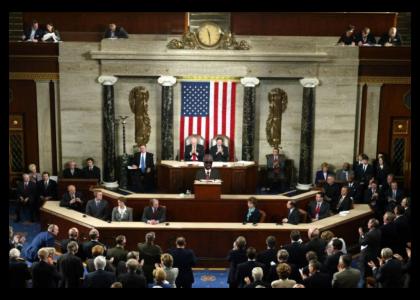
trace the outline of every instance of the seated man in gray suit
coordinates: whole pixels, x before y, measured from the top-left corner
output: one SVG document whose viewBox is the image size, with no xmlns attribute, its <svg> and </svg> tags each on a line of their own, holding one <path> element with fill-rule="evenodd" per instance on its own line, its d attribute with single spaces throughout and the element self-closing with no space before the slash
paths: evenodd
<svg viewBox="0 0 420 300">
<path fill-rule="evenodd" d="M 162 206 L 159 206 L 159 201 L 156 199 L 151 199 L 150 201 L 150 205 L 144 208 L 143 214 L 142 217 L 142 221 L 148 224 L 152 224 L 152 225 L 161 223 L 165 222 L 166 218 L 166 208 Z"/>
<path fill-rule="evenodd" d="M 118 206 L 113 208 L 112 213 L 112 221 L 133 221 L 133 209 L 129 207 L 126 206 L 126 200 L 124 197 L 120 197 L 119 199 L 118 197 Z"/>
<path fill-rule="evenodd" d="M 106 221 L 109 220 L 108 201 L 102 199 L 102 195 L 103 196 L 101 191 L 95 191 L 94 194 L 95 198 L 91 200 L 88 201 L 86 207 L 86 214 L 96 218 L 101 219 Z"/>
<path fill-rule="evenodd" d="M 204 157 L 204 168 L 197 171 L 195 179 L 198 180 L 212 180 L 221 179 L 220 174 L 218 170 L 216 169 L 212 169 L 213 158 L 211 154 L 206 154 Z"/>
<path fill-rule="evenodd" d="M 349 175 L 353 174 L 354 176 L 354 172 L 351 170 L 350 165 L 348 162 L 346 162 L 343 164 L 343 168 L 337 171 L 336 176 L 336 178 L 338 181 L 347 182 L 348 180 Z"/>
</svg>

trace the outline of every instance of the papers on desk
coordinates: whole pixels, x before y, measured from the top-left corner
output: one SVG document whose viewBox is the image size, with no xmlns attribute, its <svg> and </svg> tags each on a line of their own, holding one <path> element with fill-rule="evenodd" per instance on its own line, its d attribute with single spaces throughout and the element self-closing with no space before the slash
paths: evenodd
<svg viewBox="0 0 420 300">
<path fill-rule="evenodd" d="M 127 166 L 127 169 L 131 170 L 134 169 L 132 166 Z"/>
<path fill-rule="evenodd" d="M 220 183 L 223 182 L 219 179 L 200 179 L 199 182 L 210 183 Z"/>
<path fill-rule="evenodd" d="M 363 247 L 363 244 L 360 248 L 361 251 L 367 248 L 368 246 L 369 245 L 364 245 Z"/>
<path fill-rule="evenodd" d="M 350 211 L 343 211 L 339 212 L 339 214 L 340 216 L 344 216 L 348 215 Z"/>
</svg>

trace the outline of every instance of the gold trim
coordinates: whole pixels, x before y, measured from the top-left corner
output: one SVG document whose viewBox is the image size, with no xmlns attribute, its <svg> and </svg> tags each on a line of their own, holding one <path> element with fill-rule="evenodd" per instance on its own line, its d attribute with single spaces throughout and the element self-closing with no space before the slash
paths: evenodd
<svg viewBox="0 0 420 300">
<path fill-rule="evenodd" d="M 206 81 L 213 80 L 220 81 L 224 80 L 225 81 L 229 81 L 240 82 L 240 77 L 224 76 L 203 76 L 197 75 L 195 76 L 183 76 L 177 77 L 181 80 L 186 81 L 192 80 L 199 81 Z"/>
<path fill-rule="evenodd" d="M 59 78 L 59 73 L 50 73 L 30 72 L 9 72 L 9 80 L 58 80 Z"/>
<path fill-rule="evenodd" d="M 410 84 L 411 86 L 411 77 L 398 77 L 378 76 L 359 76 L 358 81 L 360 83 L 373 83 L 392 84 Z"/>
</svg>

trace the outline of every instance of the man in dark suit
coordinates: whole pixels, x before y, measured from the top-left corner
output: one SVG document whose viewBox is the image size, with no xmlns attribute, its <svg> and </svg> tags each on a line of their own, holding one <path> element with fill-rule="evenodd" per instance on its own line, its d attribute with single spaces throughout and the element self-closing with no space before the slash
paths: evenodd
<svg viewBox="0 0 420 300">
<path fill-rule="evenodd" d="M 79 168 L 77 168 L 76 163 L 73 159 L 72 161 L 68 162 L 68 167 L 63 170 L 63 178 L 68 178 L 79 179 L 84 178 L 84 176 L 83 171 Z"/>
<path fill-rule="evenodd" d="M 411 239 L 411 230 L 408 218 L 407 217 L 404 213 L 405 212 L 403 207 L 399 205 L 394 208 L 394 213 L 396 216 L 394 221 L 398 237 L 396 243 L 396 248 L 394 252 L 399 253 L 402 257 L 406 258 L 406 253 L 405 249 L 407 244 Z"/>
<path fill-rule="evenodd" d="M 8 274 L 9 280 L 9 288 L 27 288 L 27 281 L 31 279 L 31 275 L 29 271 L 28 266 L 24 259 L 20 258 L 20 250 L 14 248 L 9 251 L 9 270 Z"/>
<path fill-rule="evenodd" d="M 119 26 L 117 27 L 115 23 L 110 23 L 108 28 L 104 33 L 104 38 L 128 38 L 128 34 L 124 29 L 124 28 Z"/>
<path fill-rule="evenodd" d="M 150 205 L 144 208 L 142 216 L 142 221 L 146 223 L 154 225 L 155 224 L 164 223 L 166 220 L 166 207 L 160 206 L 159 204 L 159 200 L 155 199 L 151 199 L 149 203 Z"/>
<path fill-rule="evenodd" d="M 295 225 L 299 224 L 300 220 L 299 210 L 298 210 L 296 202 L 294 201 L 289 200 L 286 205 L 288 210 L 288 214 L 286 219 L 285 217 L 282 221 L 284 223 L 292 224 Z"/>
<path fill-rule="evenodd" d="M 41 40 L 44 34 L 44 32 L 43 30 L 39 28 L 39 24 L 37 20 L 33 20 L 32 22 L 32 26 L 24 30 L 23 37 L 22 35 L 22 40 L 32 42 L 37 42 Z"/>
<path fill-rule="evenodd" d="M 339 261 L 341 255 L 343 255 L 342 249 L 343 245 L 342 241 L 339 239 L 333 239 L 332 243 L 333 249 L 333 250 L 332 254 L 327 256 L 324 262 L 323 267 L 323 268 L 327 274 L 328 273 L 331 277 L 332 278 L 334 274 L 337 270 L 337 268 Z"/>
<path fill-rule="evenodd" d="M 348 196 L 352 199 L 354 203 L 359 203 L 362 201 L 360 193 L 359 184 L 358 182 L 354 180 L 355 178 L 355 176 L 353 172 L 352 174 L 350 174 L 348 178 L 347 185 L 349 189 L 348 192 Z"/>
<path fill-rule="evenodd" d="M 89 234 L 89 238 L 90 240 L 83 243 L 82 246 L 82 252 L 83 256 L 82 261 L 93 258 L 92 252 L 92 248 L 98 245 L 103 246 L 106 252 L 106 247 L 103 243 L 99 242 L 99 231 L 94 228 L 90 230 Z"/>
<path fill-rule="evenodd" d="M 228 147 L 224 146 L 223 143 L 223 139 L 219 137 L 216 140 L 216 145 L 212 146 L 210 149 L 210 153 L 215 161 L 219 161 L 226 162 L 229 160 L 229 151 Z"/>
<path fill-rule="evenodd" d="M 389 248 L 385 248 L 381 250 L 381 257 L 379 261 L 379 269 L 376 265 L 372 260 L 368 263 L 372 270 L 373 275 L 382 288 L 402 288 L 402 277 L 403 279 L 402 272 L 402 265 L 400 261 L 393 258 L 393 251 Z"/>
<path fill-rule="evenodd" d="M 377 187 L 377 185 L 376 181 L 372 181 L 369 188 L 366 190 L 364 198 L 364 202 L 368 204 L 370 208 L 374 211 L 374 216 L 377 220 L 378 219 L 382 218 L 386 205 L 383 194 L 381 192 Z"/>
<path fill-rule="evenodd" d="M 96 271 L 89 273 L 85 276 L 84 283 L 84 287 L 87 288 L 110 288 L 112 284 L 116 281 L 116 278 L 114 273 L 105 271 L 106 261 L 105 257 L 101 256 L 97 256 L 94 261 L 94 263 Z"/>
<path fill-rule="evenodd" d="M 284 154 L 280 155 L 278 148 L 274 148 L 272 154 L 266 155 L 267 163 L 267 178 L 269 186 L 268 188 L 272 191 L 282 193 L 285 189 L 285 169 L 286 159 Z"/>
<path fill-rule="evenodd" d="M 58 226 L 51 223 L 48 227 L 47 231 L 40 232 L 39 234 L 35 236 L 31 243 L 26 245 L 25 246 L 22 252 L 23 257 L 30 262 L 36 261 L 38 256 L 38 252 L 41 248 L 48 247 L 55 247 L 55 240 L 58 234 L 59 230 Z"/>
<path fill-rule="evenodd" d="M 190 140 L 191 144 L 190 144 L 185 147 L 184 160 L 187 161 L 203 161 L 204 155 L 204 146 L 199 144 L 198 145 L 198 141 L 197 137 L 193 136 Z"/>
<path fill-rule="evenodd" d="M 80 257 L 76 256 L 79 247 L 77 242 L 72 241 L 67 244 L 67 252 L 59 257 L 57 263 L 57 268 L 61 275 L 60 288 L 79 288 L 81 283 L 81 278 L 83 278 L 84 268 Z"/>
<path fill-rule="evenodd" d="M 82 194 L 81 192 L 76 191 L 76 187 L 73 185 L 69 185 L 66 192 L 64 193 L 62 198 L 60 202 L 60 206 L 63 207 L 67 207 L 75 210 L 81 212 L 83 211 L 84 203 L 83 199 Z"/>
<path fill-rule="evenodd" d="M 156 237 L 154 232 L 148 232 L 145 237 L 145 243 L 138 243 L 139 257 L 139 261 L 144 260 L 143 268 L 144 274 L 147 280 L 147 283 L 153 283 L 153 271 L 155 267 L 155 264 L 160 264 L 162 251 L 160 246 L 156 245 L 154 242 Z"/>
<path fill-rule="evenodd" d="M 386 204 L 386 210 L 389 211 L 393 211 L 396 205 L 400 204 L 402 199 L 404 198 L 404 195 L 402 190 L 398 188 L 398 183 L 394 180 L 391 184 L 391 188 L 387 190 L 385 194 Z"/>
<path fill-rule="evenodd" d="M 239 288 L 243 288 L 246 284 L 244 280 L 247 277 L 251 278 L 252 276 L 252 269 L 256 267 L 260 267 L 264 269 L 264 265 L 263 264 L 256 261 L 256 257 L 257 253 L 255 248 L 250 246 L 247 250 L 247 255 L 248 261 L 242 263 L 237 266 L 237 268 L 235 278 Z"/>
<path fill-rule="evenodd" d="M 198 180 L 217 180 L 221 178 L 218 170 L 212 168 L 213 159 L 212 155 L 208 154 L 207 153 L 204 157 L 204 168 L 200 169 L 196 172 L 196 176 L 195 179 Z"/>
<path fill-rule="evenodd" d="M 58 200 L 57 187 L 57 182 L 51 179 L 50 180 L 49 173 L 47 172 L 43 172 L 42 175 L 42 181 L 38 181 L 37 183 L 37 187 L 38 193 L 40 200 L 39 204 L 40 208 L 45 202 L 45 201 L 52 200 Z"/>
<path fill-rule="evenodd" d="M 359 270 L 351 267 L 352 257 L 348 254 L 346 255 L 341 255 L 339 259 L 338 268 L 338 272 L 334 273 L 332 283 L 332 288 L 357 288 L 361 277 Z"/>
<path fill-rule="evenodd" d="M 87 158 L 86 161 L 87 166 L 83 168 L 84 178 L 88 179 L 93 178 L 93 179 L 97 179 L 98 181 L 99 182 L 101 178 L 101 173 L 100 168 L 94 165 L 94 159 L 92 158 Z"/>
<path fill-rule="evenodd" d="M 53 253 L 46 248 L 41 248 L 37 253 L 38 259 L 39 257 L 39 262 L 35 262 L 31 267 L 32 277 L 32 288 L 57 288 L 60 278 L 61 280 L 61 275 L 57 271 L 53 261 Z"/>
<path fill-rule="evenodd" d="M 348 195 L 349 190 L 348 186 L 343 186 L 341 189 L 341 195 L 338 201 L 338 203 L 334 209 L 334 211 L 338 213 L 342 211 L 347 211 L 351 209 L 352 207 L 352 200 Z"/>
<path fill-rule="evenodd" d="M 321 264 L 324 260 L 325 256 L 326 241 L 320 238 L 320 232 L 318 228 L 310 228 L 308 231 L 308 236 L 310 240 L 305 244 L 305 254 L 309 251 L 313 251 L 317 254 L 318 260 Z"/>
<path fill-rule="evenodd" d="M 391 248 L 394 252 L 397 247 L 398 243 L 398 238 L 396 226 L 394 222 L 395 216 L 392 212 L 386 212 L 383 216 L 383 224 L 380 228 L 381 232 L 381 243 L 380 247 L 381 249 L 386 248 Z"/>
<path fill-rule="evenodd" d="M 361 275 L 362 279 L 368 276 L 366 272 L 367 263 L 372 260 L 374 260 L 378 257 L 380 252 L 381 236 L 381 231 L 379 228 L 379 221 L 376 219 L 370 219 L 368 222 L 368 231 L 366 234 L 360 226 L 359 231 L 359 243 L 361 247 L 360 255 L 359 260 L 359 270 L 361 271 Z"/>
<path fill-rule="evenodd" d="M 336 207 L 338 202 L 338 198 L 340 197 L 340 186 L 339 184 L 335 182 L 335 177 L 332 175 L 328 175 L 327 180 L 327 182 L 323 184 L 324 194 L 324 201 L 325 201 L 329 204 L 331 208 L 335 208 Z"/>
<path fill-rule="evenodd" d="M 291 242 L 291 243 L 281 247 L 288 251 L 289 255 L 288 262 L 294 264 L 299 268 L 303 268 L 307 263 L 305 255 L 306 253 L 306 248 L 302 241 L 301 237 L 300 232 L 296 230 L 292 230 L 290 234 Z"/>
<path fill-rule="evenodd" d="M 113 258 L 113 262 L 112 262 L 115 267 L 118 265 L 119 261 L 123 261 L 125 262 L 127 257 L 128 251 L 124 249 L 124 248 L 126 244 L 126 237 L 123 235 L 118 235 L 115 240 L 116 242 L 116 246 L 107 250 L 106 258 L 110 260 L 112 258 Z"/>
<path fill-rule="evenodd" d="M 270 264 L 269 268 L 268 269 L 266 273 L 264 270 L 264 279 L 265 281 L 270 283 L 274 281 L 279 279 L 279 274 L 277 273 L 277 269 L 278 265 L 283 263 L 288 265 L 291 269 L 290 276 L 289 274 L 289 279 L 294 280 L 298 283 L 302 283 L 302 279 L 301 276 L 299 272 L 298 266 L 290 262 L 289 256 L 289 252 L 285 249 L 280 249 L 277 253 L 276 261 Z"/>
<path fill-rule="evenodd" d="M 330 205 L 322 199 L 324 198 L 324 192 L 318 192 L 316 195 L 316 199 L 311 201 L 308 206 L 308 215 L 311 219 L 313 221 L 319 220 L 328 217 L 330 214 Z"/>
<path fill-rule="evenodd" d="M 362 164 L 359 164 L 356 168 L 355 173 L 356 179 L 362 187 L 363 191 L 368 185 L 370 180 L 373 176 L 374 171 L 372 165 L 367 163 L 369 159 L 367 155 L 363 155 Z"/>
<path fill-rule="evenodd" d="M 277 261 L 277 257 L 276 240 L 275 236 L 268 236 L 266 239 L 266 246 L 267 246 L 266 250 L 263 251 L 257 254 L 257 261 L 263 264 L 264 264 L 264 274 L 268 274 L 268 272 L 270 268 L 271 262 L 275 262 Z"/>
<path fill-rule="evenodd" d="M 16 213 L 16 217 L 15 222 L 20 222 L 21 218 L 21 213 L 24 213 L 24 215 L 30 215 L 31 222 L 34 222 L 37 216 L 38 205 L 37 196 L 37 191 L 36 184 L 30 180 L 29 174 L 22 174 L 23 182 L 19 182 L 17 186 L 17 198 Z"/>
<path fill-rule="evenodd" d="M 122 274 L 118 277 L 118 281 L 122 284 L 123 288 L 147 288 L 147 284 L 145 276 L 143 274 L 136 272 L 139 270 L 140 266 L 138 260 L 134 259 L 129 259 L 126 264 L 127 270 L 127 272 Z"/>
<path fill-rule="evenodd" d="M 402 41 L 401 36 L 397 31 L 397 28 L 395 27 L 391 27 L 388 32 L 389 33 L 384 33 L 381 37 L 378 43 L 379 44 L 386 47 L 393 46 L 400 46 L 402 45 Z"/>
<path fill-rule="evenodd" d="M 227 281 L 228 285 L 229 283 L 229 288 L 237 288 L 239 283 L 236 280 L 236 274 L 237 266 L 242 263 L 246 261 L 247 261 L 246 246 L 246 240 L 243 236 L 239 236 L 233 243 L 233 247 L 229 252 L 227 259 L 229 263 L 229 271 Z"/>
<path fill-rule="evenodd" d="M 331 279 L 329 275 L 320 271 L 321 267 L 321 263 L 316 260 L 311 260 L 309 263 L 309 277 L 306 277 L 306 275 L 302 275 L 303 279 L 303 285 L 307 288 L 331 288 Z"/>
<path fill-rule="evenodd" d="M 178 268 L 179 272 L 175 282 L 177 288 L 191 288 L 194 282 L 194 278 L 193 274 L 192 269 L 196 264 L 197 259 L 192 249 L 185 249 L 186 242 L 184 237 L 178 237 L 176 240 L 176 248 L 171 249 L 167 252 L 172 255 L 173 259 L 173 267 Z"/>
<path fill-rule="evenodd" d="M 77 256 L 82 259 L 83 259 L 82 246 L 79 242 L 79 232 L 77 228 L 75 227 L 71 227 L 68 232 L 68 237 L 70 238 L 61 241 L 61 253 L 63 254 L 67 253 L 67 247 L 69 243 L 69 242 L 73 241 L 77 243 L 78 247 L 78 251 L 76 252 L 76 256 Z"/>
<path fill-rule="evenodd" d="M 153 190 L 154 172 L 154 161 L 152 153 L 147 152 L 146 145 L 142 144 L 144 145 L 139 145 L 139 152 L 135 153 L 132 160 L 131 165 L 132 168 L 131 173 L 131 178 L 132 184 L 135 190 L 139 192 L 145 192 Z"/>
<path fill-rule="evenodd" d="M 370 28 L 366 27 L 364 27 L 363 30 L 355 35 L 355 44 L 358 46 L 371 46 L 376 44 L 376 40 L 373 34 L 371 33 Z"/>
<path fill-rule="evenodd" d="M 103 196 L 101 191 L 95 191 L 94 194 L 95 198 L 91 200 L 88 201 L 86 207 L 86 214 L 99 219 L 105 220 L 110 220 L 109 206 L 107 201 L 102 198 Z"/>
</svg>

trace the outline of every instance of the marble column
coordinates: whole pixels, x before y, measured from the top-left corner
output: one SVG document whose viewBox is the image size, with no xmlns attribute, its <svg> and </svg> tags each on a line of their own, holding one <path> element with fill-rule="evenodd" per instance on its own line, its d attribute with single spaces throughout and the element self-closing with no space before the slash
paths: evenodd
<svg viewBox="0 0 420 300">
<path fill-rule="evenodd" d="M 319 80 L 316 78 L 304 78 L 299 81 L 304 88 L 303 93 L 302 111 L 301 128 L 300 155 L 299 164 L 299 169 L 297 189 L 302 190 L 307 190 L 311 189 L 312 179 L 313 151 L 314 139 L 315 106 L 315 87 L 319 84 Z"/>
<path fill-rule="evenodd" d="M 367 85 L 366 105 L 365 122 L 365 128 L 364 143 L 363 152 L 370 158 L 376 157 L 377 153 L 377 146 L 378 132 L 379 120 L 380 102 L 382 83 L 372 83 L 368 82 Z"/>
<path fill-rule="evenodd" d="M 174 148 L 173 125 L 173 118 L 174 104 L 173 97 L 174 97 L 173 90 L 173 86 L 176 82 L 176 78 L 172 76 L 162 76 L 158 78 L 158 82 L 162 87 L 161 110 L 161 143 L 162 149 L 161 160 L 174 160 Z"/>
<path fill-rule="evenodd" d="M 116 163 L 115 140 L 115 114 L 114 93 L 114 89 L 113 85 L 117 82 L 117 77 L 113 76 L 100 76 L 97 81 L 102 84 L 103 88 L 103 183 L 105 187 L 110 188 L 117 188 L 118 184 L 116 180 Z"/>
<path fill-rule="evenodd" d="M 259 83 L 259 79 L 254 77 L 245 77 L 241 79 L 241 84 L 244 85 L 244 92 L 243 115 L 242 145 L 242 160 L 248 161 L 252 161 L 255 159 L 254 156 L 255 134 L 256 110 L 255 106 L 256 104 L 256 87 Z"/>
</svg>

